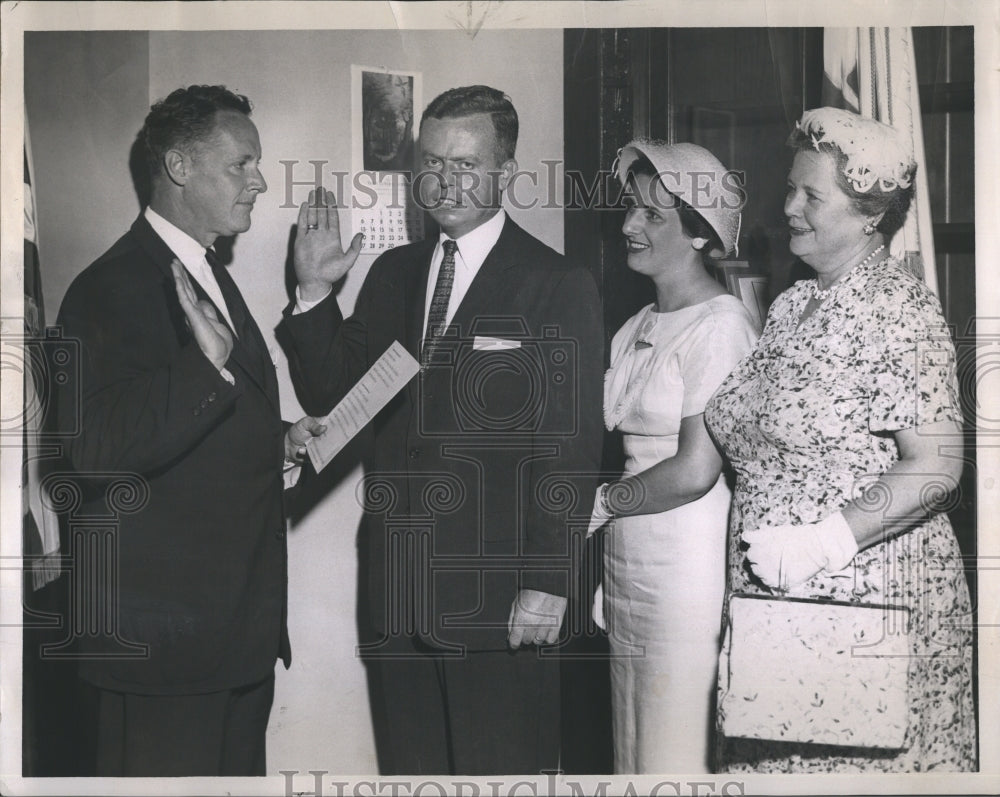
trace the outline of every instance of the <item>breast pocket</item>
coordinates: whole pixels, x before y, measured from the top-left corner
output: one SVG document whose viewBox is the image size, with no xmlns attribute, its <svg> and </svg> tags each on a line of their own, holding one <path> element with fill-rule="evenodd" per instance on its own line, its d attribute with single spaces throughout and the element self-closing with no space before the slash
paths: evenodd
<svg viewBox="0 0 1000 797">
<path fill-rule="evenodd" d="M 530 345 L 488 347 L 486 348 L 465 347 L 457 358 L 452 378 L 451 390 L 460 431 L 468 433 L 495 434 L 510 433 L 529 433 L 536 430 L 544 413 L 546 397 L 546 375 L 538 356 L 537 347 Z"/>
</svg>

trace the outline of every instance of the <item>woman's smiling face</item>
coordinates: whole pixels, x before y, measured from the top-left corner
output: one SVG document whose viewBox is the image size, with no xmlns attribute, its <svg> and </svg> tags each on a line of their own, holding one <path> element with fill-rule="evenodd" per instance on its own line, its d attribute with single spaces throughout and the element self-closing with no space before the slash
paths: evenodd
<svg viewBox="0 0 1000 797">
<path fill-rule="evenodd" d="M 622 231 L 626 238 L 627 260 L 629 269 L 652 277 L 678 258 L 691 254 L 692 246 L 691 239 L 685 235 L 677 208 L 677 199 L 671 194 L 653 177 L 640 173 L 629 176 L 631 191 Z"/>
<path fill-rule="evenodd" d="M 835 175 L 836 162 L 832 154 L 801 149 L 795 156 L 789 176 L 784 211 L 790 226 L 790 251 L 822 274 L 836 269 L 846 261 L 851 259 L 868 244 L 869 238 L 862 230 L 868 219 L 856 209 L 851 199 L 838 185 Z"/>
</svg>

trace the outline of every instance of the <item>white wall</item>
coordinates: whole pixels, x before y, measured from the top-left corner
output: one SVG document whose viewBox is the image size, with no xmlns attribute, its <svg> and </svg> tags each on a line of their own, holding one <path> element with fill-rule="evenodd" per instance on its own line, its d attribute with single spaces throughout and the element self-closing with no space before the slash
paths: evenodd
<svg viewBox="0 0 1000 797">
<path fill-rule="evenodd" d="M 54 325 L 59 304 L 73 277 L 103 252 L 128 229 L 140 208 L 130 175 L 129 158 L 131 146 L 149 108 L 148 95 L 148 35 L 143 32 L 101 32 L 61 31 L 40 33 L 28 32 L 25 37 L 25 103 L 34 160 L 33 183 L 36 207 L 36 220 L 47 322 Z"/>
<path fill-rule="evenodd" d="M 257 201 L 252 229 L 236 242 L 232 272 L 270 343 L 286 299 L 284 267 L 290 229 L 297 210 L 279 207 L 287 203 L 280 160 L 299 159 L 304 166 L 294 174 L 297 180 L 311 180 L 310 160 L 328 160 L 330 169 L 350 170 L 350 64 L 423 71 L 423 105 L 443 90 L 482 82 L 509 93 L 521 117 L 521 136 L 517 154 L 521 168 L 538 168 L 540 159 L 562 159 L 562 31 L 481 32 L 473 39 L 458 31 L 190 32 L 149 35 L 149 101 L 155 101 L 179 86 L 194 83 L 221 83 L 250 97 L 255 106 L 253 118 L 260 132 L 269 191 Z M 293 530 L 289 538 L 290 586 L 289 622 L 295 662 L 288 672 L 279 667 L 275 704 L 269 729 L 269 769 L 326 769 L 332 772 L 361 773 L 377 772 L 363 667 L 353 653 L 356 642 L 356 537 L 360 511 L 354 492 L 361 472 L 355 468 Z M 563 247 L 562 211 L 556 207 L 512 214 L 531 231 L 560 251 Z M 353 271 L 338 299 L 349 312 L 372 259 L 364 256 Z M 283 415 L 292 420 L 301 415 L 283 361 L 280 366 Z M 293 202 L 304 201 L 308 187 L 296 187 Z"/>
</svg>

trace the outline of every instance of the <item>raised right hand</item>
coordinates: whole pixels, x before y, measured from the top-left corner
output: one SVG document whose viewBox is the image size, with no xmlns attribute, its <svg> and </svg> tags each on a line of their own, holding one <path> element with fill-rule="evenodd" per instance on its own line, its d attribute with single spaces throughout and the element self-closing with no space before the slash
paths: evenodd
<svg viewBox="0 0 1000 797">
<path fill-rule="evenodd" d="M 232 333 L 226 325 L 218 319 L 215 309 L 210 302 L 198 299 L 187 273 L 180 261 L 175 258 L 171 264 L 178 298 L 196 342 L 205 355 L 220 372 L 228 360 L 234 345 Z"/>
<path fill-rule="evenodd" d="M 293 257 L 295 270 L 301 297 L 308 301 L 314 301 L 326 295 L 334 284 L 346 275 L 353 266 L 361 250 L 364 237 L 362 233 L 355 234 L 347 251 L 342 248 L 338 213 L 333 192 L 321 190 L 318 198 L 315 190 L 310 192 L 308 201 L 302 204 L 299 211 Z"/>
</svg>

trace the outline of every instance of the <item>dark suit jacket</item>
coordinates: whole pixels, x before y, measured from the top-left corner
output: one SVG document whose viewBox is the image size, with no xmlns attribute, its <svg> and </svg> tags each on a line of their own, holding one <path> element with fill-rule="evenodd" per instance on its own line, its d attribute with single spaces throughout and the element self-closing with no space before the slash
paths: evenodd
<svg viewBox="0 0 1000 797">
<path fill-rule="evenodd" d="M 101 582 L 72 610 L 94 612 L 111 586 L 115 622 L 101 622 L 97 633 L 78 633 L 82 677 L 106 689 L 153 694 L 187 694 L 221 690 L 255 682 L 271 674 L 277 655 L 290 659 L 285 620 L 287 579 L 282 474 L 284 451 L 276 375 L 266 352 L 252 351 L 239 340 L 227 365 L 236 380 L 232 387 L 203 355 L 186 326 L 170 269 L 172 253 L 141 215 L 127 234 L 75 279 L 63 300 L 59 320 L 65 336 L 80 340 L 82 389 L 79 398 L 59 397 L 63 428 L 70 428 L 77 413 L 81 432 L 67 442 L 68 455 L 86 490 L 77 517 L 114 512 L 115 577 L 88 575 Z M 145 486 L 126 501 L 117 493 L 113 475 L 124 473 Z M 77 527 L 74 578 L 82 578 L 80 549 L 91 532 Z M 148 646 L 148 653 L 135 659 L 133 642 Z"/>
<path fill-rule="evenodd" d="M 600 455 L 603 354 L 602 312 L 594 280 L 586 269 L 572 266 L 509 219 L 436 348 L 433 361 L 375 418 L 373 451 L 366 468 L 365 502 L 372 620 L 377 631 L 415 632 L 431 643 L 453 650 L 504 650 L 510 609 L 518 589 L 529 588 L 566 596 L 574 566 L 567 521 L 571 514 L 589 519 Z M 291 367 L 304 404 L 310 414 L 325 414 L 396 339 L 418 360 L 429 268 L 434 239 L 388 251 L 371 266 L 351 318 L 343 320 L 334 296 L 302 315 L 287 310 L 283 323 L 289 339 Z M 508 342 L 490 348 L 488 337 Z"/>
</svg>

